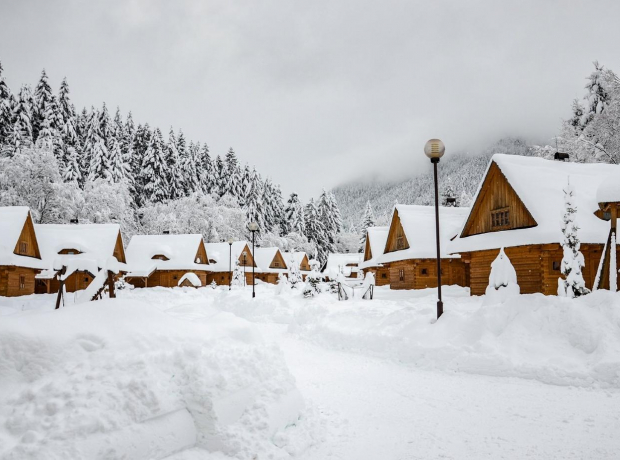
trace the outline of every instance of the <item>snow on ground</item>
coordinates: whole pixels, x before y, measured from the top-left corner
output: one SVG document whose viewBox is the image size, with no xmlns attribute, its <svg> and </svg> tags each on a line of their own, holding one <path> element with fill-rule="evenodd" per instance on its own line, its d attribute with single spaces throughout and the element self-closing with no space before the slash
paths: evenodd
<svg viewBox="0 0 620 460">
<path fill-rule="evenodd" d="M 100 420 L 91 431 L 100 434 L 130 426 L 145 440 L 175 424 L 179 443 L 188 420 L 178 411 L 153 426 L 144 421 L 164 412 L 125 399 L 129 382 L 136 379 L 167 412 L 188 407 L 198 434 L 210 432 L 194 418 L 209 403 L 196 402 L 202 395 L 214 402 L 208 413 L 224 434 L 220 453 L 206 456 L 208 441 L 169 457 L 177 460 L 222 459 L 233 453 L 239 458 L 291 457 L 300 459 L 535 458 L 617 458 L 620 444 L 620 295 L 601 291 L 577 300 L 526 294 L 501 305 L 483 305 L 482 297 L 469 297 L 467 290 L 451 286 L 444 290 L 445 314 L 435 323 L 435 291 L 395 291 L 377 287 L 373 301 L 356 298 L 342 303 L 329 293 L 305 300 L 299 290 L 260 284 L 253 300 L 250 288 L 153 288 L 119 292 L 120 299 L 73 306 L 57 312 L 39 311 L 43 299 L 53 305 L 52 295 L 0 300 L 2 314 L 25 310 L 0 319 L 0 340 L 12 333 L 19 344 L 0 355 L 0 426 L 2 453 L 11 448 L 71 446 L 71 438 L 95 439 L 79 422 L 73 427 L 67 406 L 77 406 L 85 420 L 90 416 Z M 85 351 L 80 338 L 84 333 L 104 337 L 109 356 Z M 228 394 L 242 394 L 240 379 L 256 390 L 243 401 L 244 419 Z M 51 424 L 44 405 L 51 393 L 61 401 Z M 281 395 L 296 395 L 296 387 L 305 401 L 304 409 L 296 396 L 292 401 Z M 85 403 L 84 394 L 97 395 L 102 401 Z M 97 381 L 102 378 L 116 385 L 113 391 Z M 106 402 L 108 396 L 120 398 L 116 405 Z M 34 365 L 24 365 L 29 354 Z M 223 415 L 233 413 L 232 423 Z M 275 414 L 287 416 L 274 421 Z"/>
</svg>

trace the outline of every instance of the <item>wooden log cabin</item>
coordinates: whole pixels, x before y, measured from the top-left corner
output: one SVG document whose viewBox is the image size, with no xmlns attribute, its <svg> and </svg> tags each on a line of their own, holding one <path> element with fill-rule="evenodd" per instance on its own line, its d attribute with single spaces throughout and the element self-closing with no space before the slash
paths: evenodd
<svg viewBox="0 0 620 460">
<path fill-rule="evenodd" d="M 302 276 L 302 279 L 305 281 L 308 275 L 311 271 L 311 267 L 307 253 L 303 251 L 296 251 L 294 252 L 289 252 L 285 253 L 285 258 L 287 258 L 287 266 L 291 267 L 294 265 L 298 268 Z"/>
<path fill-rule="evenodd" d="M 359 265 L 362 261 L 363 254 L 359 253 L 330 253 L 325 267 L 324 272 L 327 281 L 335 279 L 338 273 L 342 274 L 347 278 L 356 278 L 361 277 Z"/>
<path fill-rule="evenodd" d="M 35 293 L 35 275 L 45 267 L 41 254 L 32 218 L 28 207 L 0 207 L 0 296 L 11 297 L 33 294 Z"/>
<path fill-rule="evenodd" d="M 35 229 L 39 241 L 43 259 L 46 264 L 46 269 L 36 276 L 36 293 L 58 293 L 60 283 L 56 276 L 58 270 L 63 265 L 78 264 L 84 267 L 88 266 L 92 268 L 76 270 L 64 282 L 66 292 L 73 292 L 85 289 L 89 286 L 100 268 L 104 266 L 108 258 L 114 257 L 121 263 L 123 268 L 126 261 L 121 232 L 119 224 L 36 224 Z"/>
<path fill-rule="evenodd" d="M 548 160 L 540 158 L 498 154 L 493 156 L 477 192 L 474 203 L 457 237 L 450 243 L 449 252 L 460 254 L 464 262 L 469 266 L 471 295 L 483 295 L 488 284 L 491 264 L 503 246 L 516 271 L 521 293 L 542 293 L 546 295 L 556 295 L 563 253 L 560 243 L 562 237 L 561 223 L 564 206 L 564 190 L 569 181 L 574 188 L 577 211 L 576 218 L 579 229 L 578 233 L 585 262 L 583 273 L 587 288 L 592 288 L 604 245 L 609 235 L 609 223 L 603 220 L 596 197 L 598 185 L 611 174 L 620 180 L 620 166 L 603 164 L 585 164 Z"/>
<path fill-rule="evenodd" d="M 280 275 L 286 275 L 288 268 L 282 253 L 277 247 L 270 247 L 266 248 L 258 247 L 255 250 L 254 256 L 256 263 L 255 278 L 260 281 L 272 284 L 276 284 Z"/>
<path fill-rule="evenodd" d="M 405 205 L 397 204 L 394 209 L 387 237 L 383 255 L 378 259 L 379 263 L 389 266 L 389 280 L 391 289 L 419 289 L 437 287 L 436 250 L 436 227 L 435 209 L 431 206 Z M 467 286 L 468 278 L 465 265 L 459 255 L 449 254 L 446 248 L 450 239 L 456 235 L 469 212 L 469 208 L 455 207 L 440 207 L 440 230 L 442 285 L 452 285 Z"/>
<path fill-rule="evenodd" d="M 358 266 L 365 274 L 369 272 L 374 274 L 376 286 L 390 285 L 390 276 L 388 264 L 383 264 L 378 261 L 383 256 L 386 242 L 389 231 L 389 227 L 368 227 L 366 241 L 363 256 L 363 262 Z"/>
<path fill-rule="evenodd" d="M 231 273 L 238 264 L 245 271 L 245 283 L 251 285 L 252 281 L 252 266 L 256 267 L 250 246 L 247 241 L 236 241 L 231 244 L 225 242 L 219 243 L 206 243 L 205 246 L 209 255 L 209 271 L 206 283 L 210 284 L 214 282 L 218 285 L 229 285 L 231 281 Z"/>
<path fill-rule="evenodd" d="M 161 235 L 134 235 L 127 247 L 127 263 L 129 270 L 126 276 L 126 280 L 135 287 L 145 288 L 152 287 L 177 287 L 186 273 L 194 273 L 200 281 L 201 286 L 206 286 L 209 267 L 208 256 L 202 236 L 198 234 L 165 234 Z"/>
</svg>

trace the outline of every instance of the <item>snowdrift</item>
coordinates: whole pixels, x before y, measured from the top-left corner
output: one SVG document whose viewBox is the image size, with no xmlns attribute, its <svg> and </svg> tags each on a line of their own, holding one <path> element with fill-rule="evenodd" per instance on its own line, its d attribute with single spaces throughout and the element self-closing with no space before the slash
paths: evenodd
<svg viewBox="0 0 620 460">
<path fill-rule="evenodd" d="M 399 301 L 371 301 L 337 302 L 321 297 L 299 305 L 289 330 L 324 346 L 379 356 L 429 369 L 534 379 L 550 384 L 620 388 L 620 294 L 602 291 L 574 300 L 536 294 L 519 296 L 500 305 L 482 305 L 482 297 L 452 297 L 453 288 L 447 290 L 444 314 L 438 322 L 434 323 L 436 298 L 433 290 L 426 291 L 427 296 Z M 377 288 L 379 298 L 383 288 Z"/>
<path fill-rule="evenodd" d="M 69 306 L 57 311 L 24 311 L 0 318 L 0 457 L 8 459 L 127 458 L 162 458 L 171 453 L 192 446 L 241 458 L 286 456 L 287 433 L 299 419 L 303 403 L 279 349 L 265 344 L 252 325 L 227 313 L 204 307 L 199 318 L 187 321 L 135 300 L 116 299 Z"/>
</svg>

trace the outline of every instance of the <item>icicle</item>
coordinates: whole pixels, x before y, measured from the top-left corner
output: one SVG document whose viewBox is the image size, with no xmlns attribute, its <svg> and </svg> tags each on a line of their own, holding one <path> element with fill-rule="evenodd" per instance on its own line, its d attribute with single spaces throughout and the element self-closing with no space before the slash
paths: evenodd
<svg viewBox="0 0 620 460">
<path fill-rule="evenodd" d="M 610 277 L 609 281 L 610 291 L 615 293 L 617 290 L 617 275 L 616 252 L 616 237 L 615 232 L 611 234 L 610 257 L 610 264 L 609 277 Z"/>
</svg>

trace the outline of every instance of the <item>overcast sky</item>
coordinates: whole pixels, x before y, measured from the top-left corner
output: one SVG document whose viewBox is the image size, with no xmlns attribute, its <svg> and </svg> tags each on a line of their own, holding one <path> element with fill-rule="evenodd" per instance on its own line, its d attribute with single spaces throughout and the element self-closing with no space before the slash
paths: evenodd
<svg viewBox="0 0 620 460">
<path fill-rule="evenodd" d="M 447 144 L 446 162 L 450 152 L 475 148 L 509 134 L 544 140 L 554 135 L 562 118 L 569 117 L 572 98 L 583 96 L 583 85 L 595 59 L 620 72 L 620 1 L 437 1 L 354 0 L 130 1 L 26 0 L 0 2 L 0 56 L 8 83 L 15 92 L 21 83 L 35 84 L 43 67 L 55 89 L 66 75 L 76 107 L 107 104 L 111 110 L 133 111 L 135 123 L 147 121 L 167 134 L 170 126 L 183 129 L 187 138 L 207 142 L 213 155 L 225 153 L 232 145 L 242 162 L 247 162 L 282 186 L 285 193 L 297 191 L 305 200 L 321 190 L 363 175 L 400 176 L 428 167 L 422 151 L 426 139 L 439 136 Z"/>
</svg>

